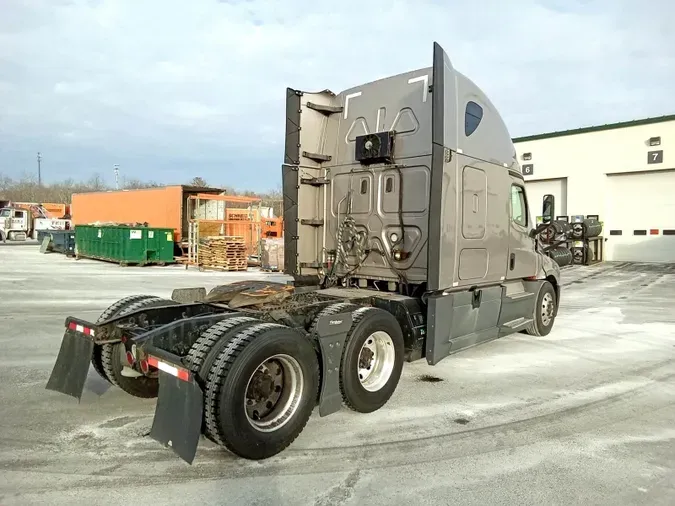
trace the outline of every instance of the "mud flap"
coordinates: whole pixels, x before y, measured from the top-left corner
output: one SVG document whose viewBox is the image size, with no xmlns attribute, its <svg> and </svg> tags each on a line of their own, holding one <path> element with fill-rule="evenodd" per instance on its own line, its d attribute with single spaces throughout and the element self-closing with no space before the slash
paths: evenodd
<svg viewBox="0 0 675 506">
<path fill-rule="evenodd" d="M 66 330 L 57 359 L 46 386 L 46 390 L 53 390 L 76 398 L 80 400 L 82 395 L 93 353 L 94 343 L 90 337 L 76 331 Z"/>
<path fill-rule="evenodd" d="M 340 313 L 333 315 L 327 315 L 320 318 L 317 323 L 317 332 L 321 349 L 322 363 L 322 377 L 319 404 L 319 413 L 321 417 L 329 415 L 340 410 L 342 402 L 342 397 L 339 382 L 339 369 L 345 341 L 352 324 L 352 313 Z"/>
<path fill-rule="evenodd" d="M 171 447 L 178 456 L 189 464 L 193 462 L 201 433 L 203 410 L 203 393 L 200 386 L 196 382 L 191 374 L 188 380 L 182 380 L 160 369 L 159 374 L 159 392 L 150 437 L 165 446 Z"/>
</svg>

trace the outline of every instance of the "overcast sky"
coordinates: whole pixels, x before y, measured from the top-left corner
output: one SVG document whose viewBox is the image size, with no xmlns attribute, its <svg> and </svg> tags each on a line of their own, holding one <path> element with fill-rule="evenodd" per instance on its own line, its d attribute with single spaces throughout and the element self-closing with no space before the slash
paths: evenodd
<svg viewBox="0 0 675 506">
<path fill-rule="evenodd" d="M 48 182 L 70 177 L 87 178 L 97 171 L 111 183 L 116 162 L 125 176 L 178 184 L 200 175 L 212 184 L 259 190 L 277 187 L 282 162 L 285 88 L 291 86 L 312 91 L 327 88 L 337 91 L 381 77 L 431 65 L 433 40 L 444 46 L 455 66 L 481 86 L 501 112 L 513 136 L 675 113 L 675 0 L 330 0 L 0 0 L 0 174 L 17 177 L 26 172 L 36 172 L 36 151 L 43 152 L 43 178 Z"/>
</svg>

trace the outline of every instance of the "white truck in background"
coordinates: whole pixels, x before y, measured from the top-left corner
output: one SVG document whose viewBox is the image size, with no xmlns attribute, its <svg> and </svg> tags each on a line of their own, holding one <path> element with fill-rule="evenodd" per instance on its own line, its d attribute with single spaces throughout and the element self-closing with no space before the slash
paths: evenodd
<svg viewBox="0 0 675 506">
<path fill-rule="evenodd" d="M 70 219 L 61 219 L 49 218 L 47 213 L 39 206 L 32 206 L 30 210 L 25 208 L 15 207 L 8 202 L 5 206 L 0 208 L 0 241 L 4 242 L 8 241 L 25 241 L 29 239 L 37 239 L 39 230 L 70 230 L 72 223 Z"/>
</svg>

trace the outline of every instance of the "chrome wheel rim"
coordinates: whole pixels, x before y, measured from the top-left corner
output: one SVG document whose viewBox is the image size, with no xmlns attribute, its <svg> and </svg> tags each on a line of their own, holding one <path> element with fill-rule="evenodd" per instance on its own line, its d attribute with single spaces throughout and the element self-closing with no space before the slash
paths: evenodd
<svg viewBox="0 0 675 506">
<path fill-rule="evenodd" d="M 361 348 L 358 359 L 358 377 L 363 388 L 370 392 L 376 392 L 385 386 L 392 374 L 395 362 L 395 349 L 390 335 L 383 331 L 376 331 L 367 338 Z"/>
<path fill-rule="evenodd" d="M 244 402 L 244 406 L 247 419 L 252 426 L 262 432 L 272 432 L 284 426 L 293 417 L 300 405 L 304 386 L 304 375 L 299 363 L 295 358 L 284 354 L 278 354 L 267 359 L 258 366 L 249 379 L 247 384 Z"/>
<path fill-rule="evenodd" d="M 542 299 L 541 312 L 541 318 L 543 326 L 549 326 L 553 318 L 554 309 L 555 307 L 552 293 L 546 293 Z"/>
</svg>

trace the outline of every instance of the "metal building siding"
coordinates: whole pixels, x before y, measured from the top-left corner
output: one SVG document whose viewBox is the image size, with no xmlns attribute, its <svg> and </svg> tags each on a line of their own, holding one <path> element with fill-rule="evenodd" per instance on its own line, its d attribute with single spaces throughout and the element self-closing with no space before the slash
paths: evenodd
<svg viewBox="0 0 675 506">
<path fill-rule="evenodd" d="M 532 175 L 525 175 L 526 182 L 561 178 L 567 178 L 567 214 L 605 214 L 605 188 L 608 173 L 642 172 L 665 169 L 675 169 L 675 120 L 658 123 L 644 124 L 622 128 L 587 132 L 515 143 L 519 165 L 531 164 L 534 170 Z M 648 164 L 647 153 L 653 150 L 663 150 L 664 154 L 663 162 L 658 164 Z M 651 147 L 648 144 L 649 137 L 661 136 L 661 146 Z M 531 160 L 523 160 L 523 153 L 531 153 Z"/>
<path fill-rule="evenodd" d="M 536 217 L 541 215 L 544 195 L 551 194 L 555 196 L 555 215 L 567 215 L 567 178 L 558 178 L 543 180 L 526 182 L 526 188 L 530 218 L 536 224 Z"/>
</svg>

